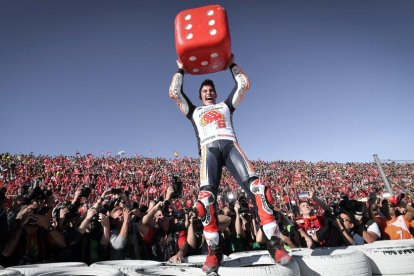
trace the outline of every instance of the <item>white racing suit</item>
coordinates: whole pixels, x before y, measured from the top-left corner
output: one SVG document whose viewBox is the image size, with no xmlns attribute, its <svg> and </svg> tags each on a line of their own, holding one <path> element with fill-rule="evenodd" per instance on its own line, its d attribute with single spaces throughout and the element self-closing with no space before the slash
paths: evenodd
<svg viewBox="0 0 414 276">
<path fill-rule="evenodd" d="M 200 190 L 197 205 L 198 214 L 204 224 L 204 234 L 209 245 L 219 245 L 219 230 L 217 220 L 217 205 L 216 201 L 218 188 L 221 179 L 222 167 L 225 166 L 238 183 L 247 193 L 253 204 L 265 234 L 268 239 L 274 236 L 279 236 L 279 230 L 273 214 L 272 199 L 268 189 L 258 178 L 251 163 L 242 151 L 237 141 L 232 122 L 232 114 L 239 105 L 249 87 L 249 80 L 238 65 L 232 63 L 230 70 L 235 81 L 235 86 L 225 101 L 212 105 L 195 107 L 183 91 L 183 81 L 184 71 L 180 69 L 174 76 L 169 91 L 171 98 L 176 100 L 178 106 L 182 113 L 190 120 L 194 127 L 198 142 L 200 158 Z"/>
</svg>

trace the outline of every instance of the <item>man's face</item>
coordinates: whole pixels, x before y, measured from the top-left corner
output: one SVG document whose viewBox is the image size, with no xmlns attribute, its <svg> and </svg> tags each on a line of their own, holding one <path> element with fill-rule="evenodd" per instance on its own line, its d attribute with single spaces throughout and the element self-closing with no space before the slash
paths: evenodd
<svg viewBox="0 0 414 276">
<path fill-rule="evenodd" d="M 154 215 L 154 220 L 157 224 L 158 226 L 164 228 L 162 227 L 167 227 L 169 223 L 169 218 L 164 216 L 161 210 L 158 210 Z"/>
<path fill-rule="evenodd" d="M 206 85 L 201 88 L 201 100 L 203 104 L 203 105 L 207 106 L 208 105 L 212 105 L 216 104 L 216 100 L 217 96 L 215 89 L 211 86 L 210 85 Z"/>
<path fill-rule="evenodd" d="M 353 227 L 355 225 L 351 222 L 350 218 L 347 214 L 341 213 L 339 216 L 339 218 L 343 224 L 343 225 L 347 230 L 351 230 Z"/>
<path fill-rule="evenodd" d="M 294 222 L 296 218 L 294 213 L 290 212 L 287 213 L 287 218 L 293 222 Z"/>
<path fill-rule="evenodd" d="M 120 208 L 116 209 L 118 210 L 112 211 L 111 216 L 114 220 L 118 222 L 122 222 L 123 220 L 123 210 Z"/>
<path fill-rule="evenodd" d="M 311 212 L 311 208 L 309 204 L 310 203 L 304 202 L 302 202 L 299 206 L 300 213 L 302 216 L 305 215 L 309 215 Z"/>
</svg>

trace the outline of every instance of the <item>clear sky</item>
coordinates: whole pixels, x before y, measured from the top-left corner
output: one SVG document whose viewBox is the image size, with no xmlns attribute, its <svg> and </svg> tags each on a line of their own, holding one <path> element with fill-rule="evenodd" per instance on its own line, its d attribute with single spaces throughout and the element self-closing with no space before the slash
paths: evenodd
<svg viewBox="0 0 414 276">
<path fill-rule="evenodd" d="M 236 60 L 251 80 L 251 88 L 232 118 L 241 145 L 249 159 L 360 162 L 372 161 L 372 155 L 376 153 L 381 159 L 414 160 L 414 1 L 407 0 L 287 1 L 217 1 L 153 0 L 149 1 L 99 0 L 0 0 L 0 152 L 73 155 L 76 151 L 100 155 L 102 151 L 116 153 L 123 150 L 130 156 L 138 155 L 172 158 L 175 150 L 182 156 L 198 157 L 194 129 L 167 94 L 170 81 L 177 68 L 174 32 L 174 18 L 179 11 L 209 4 L 220 4 L 227 10 L 233 51 Z M 234 84 L 229 71 L 199 76 L 186 75 L 184 90 L 194 103 L 199 104 L 197 90 L 202 80 L 209 77 L 215 81 L 220 101 L 225 99 Z"/>
</svg>

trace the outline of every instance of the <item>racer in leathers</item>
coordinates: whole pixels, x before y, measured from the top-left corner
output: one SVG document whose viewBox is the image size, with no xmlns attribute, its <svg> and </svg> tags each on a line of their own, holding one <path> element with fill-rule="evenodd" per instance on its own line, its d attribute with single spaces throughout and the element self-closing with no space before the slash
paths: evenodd
<svg viewBox="0 0 414 276">
<path fill-rule="evenodd" d="M 262 229 L 267 239 L 267 247 L 271 255 L 278 264 L 288 264 L 291 260 L 291 256 L 285 251 L 279 238 L 280 234 L 272 209 L 272 198 L 269 190 L 259 179 L 255 172 L 253 167 L 239 146 L 232 124 L 232 114 L 239 105 L 250 85 L 249 80 L 239 66 L 234 63 L 232 58 L 228 66 L 235 81 L 235 86 L 225 101 L 216 104 L 217 95 L 214 84 L 211 80 L 206 80 L 200 85 L 199 96 L 203 106 L 195 107 L 183 91 L 183 84 L 184 70 L 181 61 L 177 60 L 178 71 L 174 76 L 169 91 L 169 96 L 175 100 L 180 110 L 193 124 L 198 142 L 200 158 L 200 190 L 196 206 L 204 227 L 203 232 L 207 242 L 209 250 L 206 261 L 203 266 L 203 272 L 217 272 L 222 257 L 217 218 L 217 205 L 216 198 L 222 172 L 222 166 L 226 167 L 251 200 L 259 217 Z"/>
</svg>

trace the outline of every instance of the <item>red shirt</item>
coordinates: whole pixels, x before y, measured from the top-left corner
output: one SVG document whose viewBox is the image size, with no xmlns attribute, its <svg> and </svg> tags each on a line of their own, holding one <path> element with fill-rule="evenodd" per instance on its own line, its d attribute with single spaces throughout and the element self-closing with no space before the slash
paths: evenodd
<svg viewBox="0 0 414 276">
<path fill-rule="evenodd" d="M 324 226 L 324 221 L 323 216 L 312 216 L 309 218 L 305 218 L 296 221 L 297 225 L 302 229 L 310 236 L 311 236 L 318 230 Z"/>
</svg>

